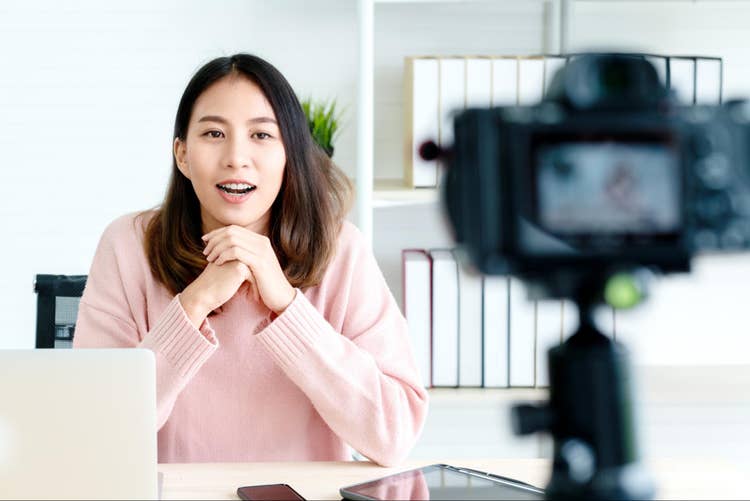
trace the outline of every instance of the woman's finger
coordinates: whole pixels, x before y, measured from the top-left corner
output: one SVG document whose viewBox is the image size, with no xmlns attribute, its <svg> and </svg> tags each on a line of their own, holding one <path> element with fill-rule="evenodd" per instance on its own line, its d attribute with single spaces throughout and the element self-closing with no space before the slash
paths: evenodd
<svg viewBox="0 0 750 501">
<path fill-rule="evenodd" d="M 258 266 L 259 258 L 246 249 L 239 247 L 231 247 L 226 249 L 217 255 L 214 261 L 215 264 L 220 265 L 235 260 L 244 264 L 253 272 L 254 268 Z"/>
<path fill-rule="evenodd" d="M 212 262 L 222 253 L 224 252 L 232 246 L 232 243 L 225 240 L 220 240 L 222 241 L 212 242 L 203 251 L 206 256 L 207 261 Z"/>
<path fill-rule="evenodd" d="M 203 252 L 209 262 L 213 261 L 216 257 L 227 249 L 233 246 L 244 248 L 251 252 L 257 253 L 263 248 L 262 240 L 257 240 L 252 237 L 252 234 L 247 235 L 240 233 L 231 233 L 225 232 L 214 237 L 210 240 Z"/>
<path fill-rule="evenodd" d="M 201 238 L 204 242 L 208 242 L 208 241 L 216 236 L 221 234 L 225 232 L 230 226 L 226 226 L 224 227 L 218 228 L 207 233 L 202 236 Z"/>
<path fill-rule="evenodd" d="M 234 237 L 246 239 L 250 242 L 262 243 L 263 241 L 269 239 L 265 236 L 242 227 L 234 225 L 223 227 L 212 231 L 206 234 L 201 237 L 204 243 L 208 244 L 212 241 L 216 241 L 228 237 Z"/>
</svg>

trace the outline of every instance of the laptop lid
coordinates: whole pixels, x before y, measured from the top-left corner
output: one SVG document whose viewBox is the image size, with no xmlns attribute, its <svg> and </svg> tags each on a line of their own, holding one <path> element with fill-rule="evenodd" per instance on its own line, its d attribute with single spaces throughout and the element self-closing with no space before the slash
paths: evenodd
<svg viewBox="0 0 750 501">
<path fill-rule="evenodd" d="M 153 352 L 143 349 L 91 349 L 49 350 L 0 350 L 0 498 L 17 499 L 158 499 L 155 364 Z"/>
</svg>

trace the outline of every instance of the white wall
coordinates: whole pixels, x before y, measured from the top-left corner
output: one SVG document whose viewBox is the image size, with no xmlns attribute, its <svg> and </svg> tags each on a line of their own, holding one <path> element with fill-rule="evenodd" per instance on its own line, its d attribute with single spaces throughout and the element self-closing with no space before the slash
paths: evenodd
<svg viewBox="0 0 750 501">
<path fill-rule="evenodd" d="M 284 73 L 300 96 L 337 97 L 347 109 L 347 124 L 356 124 L 356 3 L 345 0 L 276 0 L 172 1 L 130 0 L 123 2 L 33 0 L 0 4 L 0 188 L 0 217 L 4 244 L 1 253 L 4 267 L 0 284 L 0 311 L 3 321 L 0 348 L 33 347 L 35 324 L 35 295 L 32 290 L 33 276 L 38 273 L 86 274 L 99 237 L 106 224 L 120 214 L 149 208 L 161 201 L 170 169 L 172 128 L 177 105 L 187 80 L 200 65 L 215 57 L 246 50 L 268 59 Z M 337 146 L 335 159 L 349 172 L 353 172 L 355 126 L 346 124 Z"/>
</svg>

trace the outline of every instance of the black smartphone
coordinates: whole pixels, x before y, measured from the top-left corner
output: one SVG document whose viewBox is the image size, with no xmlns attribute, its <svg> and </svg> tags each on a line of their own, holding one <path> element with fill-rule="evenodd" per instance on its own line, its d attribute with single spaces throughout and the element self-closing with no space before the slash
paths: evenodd
<svg viewBox="0 0 750 501">
<path fill-rule="evenodd" d="M 267 485 L 260 485 L 239 487 L 236 492 L 240 499 L 252 501 L 266 501 L 270 500 L 277 501 L 305 501 L 305 499 L 290 486 L 287 484 L 269 484 Z"/>
</svg>

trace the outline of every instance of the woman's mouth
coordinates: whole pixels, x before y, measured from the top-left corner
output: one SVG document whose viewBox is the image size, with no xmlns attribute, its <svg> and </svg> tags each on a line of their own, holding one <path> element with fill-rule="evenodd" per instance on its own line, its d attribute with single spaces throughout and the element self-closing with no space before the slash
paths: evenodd
<svg viewBox="0 0 750 501">
<path fill-rule="evenodd" d="M 240 203 L 246 200 L 253 191 L 257 188 L 255 185 L 247 183 L 227 183 L 225 184 L 217 184 L 216 187 L 224 199 L 231 203 Z"/>
</svg>

